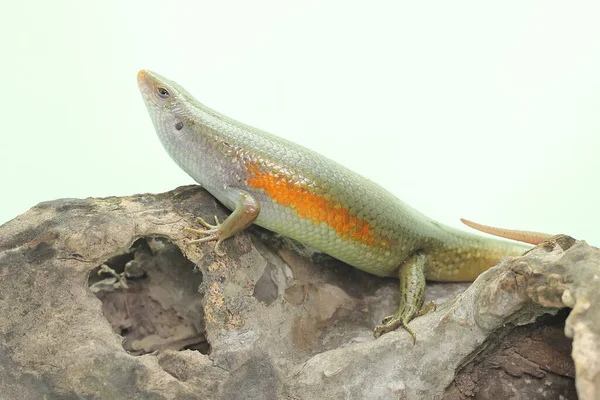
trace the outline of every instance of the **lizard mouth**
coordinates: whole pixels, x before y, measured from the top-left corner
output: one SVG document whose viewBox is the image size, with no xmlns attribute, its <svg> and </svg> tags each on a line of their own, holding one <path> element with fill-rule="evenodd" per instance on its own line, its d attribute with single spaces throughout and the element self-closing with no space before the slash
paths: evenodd
<svg viewBox="0 0 600 400">
<path fill-rule="evenodd" d="M 158 104 L 153 97 L 153 93 L 156 88 L 156 83 L 152 76 L 152 73 L 146 70 L 140 70 L 137 75 L 138 86 L 147 105 L 151 105 L 158 109 Z"/>
<path fill-rule="evenodd" d="M 142 84 L 141 83 L 146 81 L 148 76 L 148 71 L 144 70 L 140 70 L 137 75 L 137 78 L 138 84 Z"/>
<path fill-rule="evenodd" d="M 140 70 L 137 75 L 137 80 L 139 88 L 144 92 L 148 92 L 151 88 L 152 90 L 153 85 L 151 81 L 149 72 L 145 70 Z"/>
</svg>

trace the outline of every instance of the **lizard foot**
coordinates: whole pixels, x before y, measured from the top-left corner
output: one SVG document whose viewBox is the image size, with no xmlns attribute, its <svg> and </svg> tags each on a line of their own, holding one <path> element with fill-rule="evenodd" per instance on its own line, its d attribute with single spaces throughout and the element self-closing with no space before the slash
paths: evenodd
<svg viewBox="0 0 600 400">
<path fill-rule="evenodd" d="M 415 318 L 423 315 L 431 311 L 435 311 L 436 305 L 434 301 L 431 301 L 419 311 L 411 315 L 406 313 L 406 309 L 400 308 L 392 315 L 385 317 L 382 321 L 382 325 L 377 326 L 374 330 L 374 336 L 378 337 L 385 333 L 392 331 L 401 326 L 403 328 L 412 336 L 414 345 L 416 342 L 416 333 L 408 326 L 408 322 Z"/>
<path fill-rule="evenodd" d="M 224 239 L 228 237 L 228 236 L 223 235 L 222 226 L 224 225 L 220 223 L 218 218 L 215 214 L 214 218 L 215 220 L 215 225 L 210 224 L 203 219 L 199 217 L 196 218 L 198 222 L 202 225 L 208 229 L 204 230 L 200 230 L 191 228 L 184 228 L 184 231 L 198 235 L 204 236 L 204 237 L 190 241 L 190 244 L 197 244 L 212 241 L 216 241 L 214 252 L 219 256 L 224 256 L 226 253 L 220 250 L 220 245 Z"/>
<path fill-rule="evenodd" d="M 217 241 L 214 250 L 217 256 L 224 256 L 226 253 L 220 250 L 220 246 L 223 241 L 244 230 L 255 221 L 258 216 L 260 209 L 259 203 L 249 194 L 245 192 L 236 192 L 238 196 L 235 208 L 231 214 L 221 223 L 215 215 L 215 225 L 210 224 L 200 217 L 196 220 L 207 229 L 199 230 L 186 227 L 185 231 L 204 237 L 190 241 L 191 244 L 202 243 L 212 241 Z"/>
</svg>

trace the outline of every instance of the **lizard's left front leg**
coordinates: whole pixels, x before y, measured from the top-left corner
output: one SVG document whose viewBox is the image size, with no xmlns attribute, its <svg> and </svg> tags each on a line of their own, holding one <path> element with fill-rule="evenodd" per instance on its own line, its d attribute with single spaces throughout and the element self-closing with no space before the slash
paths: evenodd
<svg viewBox="0 0 600 400">
<path fill-rule="evenodd" d="M 375 338 L 400 326 L 410 333 L 413 338 L 413 343 L 416 343 L 416 336 L 412 329 L 408 326 L 408 322 L 415 318 L 435 309 L 435 304 L 432 300 L 424 307 L 422 308 L 425 296 L 425 268 L 427 261 L 426 255 L 421 253 L 416 253 L 407 259 L 398 269 L 398 275 L 400 283 L 400 293 L 399 308 L 394 314 L 383 319 L 382 324 L 375 328 L 374 332 Z"/>
<path fill-rule="evenodd" d="M 216 240 L 215 253 L 220 256 L 224 256 L 226 254 L 220 251 L 219 246 L 224 240 L 245 229 L 255 221 L 259 214 L 260 210 L 260 206 L 257 200 L 247 192 L 239 191 L 239 197 L 237 201 L 236 206 L 232 213 L 221 223 L 215 215 L 215 225 L 211 225 L 198 216 L 197 220 L 208 229 L 204 230 L 199 230 L 185 227 L 185 231 L 199 235 L 203 235 L 206 237 L 190 241 L 190 243 L 201 243 Z"/>
</svg>

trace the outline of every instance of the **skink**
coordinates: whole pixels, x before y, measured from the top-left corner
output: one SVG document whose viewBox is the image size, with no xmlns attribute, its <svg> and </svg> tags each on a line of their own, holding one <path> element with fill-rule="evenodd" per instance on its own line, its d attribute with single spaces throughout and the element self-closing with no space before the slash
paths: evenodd
<svg viewBox="0 0 600 400">
<path fill-rule="evenodd" d="M 222 223 L 211 224 L 199 218 L 206 230 L 188 229 L 192 233 L 202 236 L 196 243 L 215 241 L 215 252 L 221 256 L 220 243 L 253 223 L 311 246 L 361 270 L 378 276 L 399 278 L 401 293 L 398 310 L 374 329 L 375 337 L 401 326 L 415 338 L 415 334 L 407 325 L 410 320 L 434 308 L 436 304 L 430 303 L 423 308 L 426 279 L 437 281 L 471 281 L 505 256 L 519 255 L 529 248 L 525 245 L 478 236 L 440 224 L 417 211 L 380 186 L 315 152 L 289 141 L 226 117 L 201 104 L 178 84 L 150 71 L 141 70 L 138 75 L 138 84 L 156 131 L 165 149 L 176 163 L 232 212 Z"/>
</svg>

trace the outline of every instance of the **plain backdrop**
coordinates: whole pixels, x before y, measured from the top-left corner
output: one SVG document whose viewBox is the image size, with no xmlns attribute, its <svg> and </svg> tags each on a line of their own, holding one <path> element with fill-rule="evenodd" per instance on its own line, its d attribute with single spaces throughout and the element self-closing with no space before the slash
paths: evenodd
<svg viewBox="0 0 600 400">
<path fill-rule="evenodd" d="M 203 103 L 231 117 L 305 145 L 374 180 L 420 211 L 446 224 L 460 227 L 460 216 L 496 226 L 568 234 L 599 246 L 600 52 L 600 2 L 528 1 L 483 2 L 479 1 L 301 1 L 100 1 L 36 1 L 2 2 L 0 32 L 0 118 L 1 224 L 42 201 L 65 197 L 122 196 L 145 192 L 159 193 L 194 182 L 170 160 L 157 139 L 136 85 L 137 70 L 150 69 L 182 84 Z"/>
</svg>

